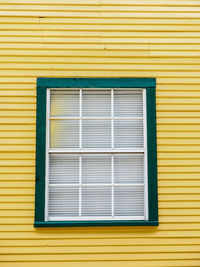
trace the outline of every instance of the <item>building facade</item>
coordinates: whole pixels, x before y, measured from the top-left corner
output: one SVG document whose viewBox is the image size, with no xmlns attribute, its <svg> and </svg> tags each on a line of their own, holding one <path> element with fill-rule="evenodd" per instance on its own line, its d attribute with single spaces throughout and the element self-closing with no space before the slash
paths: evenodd
<svg viewBox="0 0 200 267">
<path fill-rule="evenodd" d="M 84 266 L 91 267 L 109 266 L 118 267 L 161 267 L 200 266 L 200 211 L 200 71 L 200 2 L 196 0 L 191 1 L 185 0 L 145 0 L 141 1 L 121 0 L 34 0 L 1 0 L 0 5 L 0 141 L 0 202 L 1 208 L 0 217 L 0 267 L 18 267 L 33 266 L 52 267 L 57 266 L 80 267 Z M 36 96 L 37 77 L 57 78 L 156 78 L 157 149 L 158 169 L 158 204 L 159 226 L 152 226 L 56 227 L 34 228 L 35 195 L 36 107 Z"/>
</svg>

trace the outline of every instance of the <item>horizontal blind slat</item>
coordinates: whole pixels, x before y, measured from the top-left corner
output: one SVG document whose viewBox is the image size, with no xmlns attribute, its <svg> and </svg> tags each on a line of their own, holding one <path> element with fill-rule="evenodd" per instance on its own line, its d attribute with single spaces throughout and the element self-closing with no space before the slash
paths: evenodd
<svg viewBox="0 0 200 267">
<path fill-rule="evenodd" d="M 82 158 L 82 183 L 111 183 L 111 156 L 109 155 L 97 155 L 91 154 L 93 155 L 83 155 Z"/>
<path fill-rule="evenodd" d="M 51 92 L 51 96 L 50 111 L 51 116 L 78 116 L 79 114 L 79 92 L 78 90 L 68 91 L 69 90 L 65 91 L 66 90 L 58 91 L 56 90 Z"/>
<path fill-rule="evenodd" d="M 49 216 L 78 216 L 79 204 L 79 188 L 74 186 L 74 187 L 65 188 L 59 187 L 53 188 L 49 187 Z"/>
<path fill-rule="evenodd" d="M 73 184 L 79 183 L 79 156 L 77 155 L 57 154 L 50 154 L 49 157 L 49 176 L 50 184 L 66 183 Z"/>
<path fill-rule="evenodd" d="M 111 114 L 111 94 L 110 90 L 102 91 L 103 90 L 95 91 L 87 90 L 83 90 L 82 99 L 82 113 L 83 117 L 86 116 L 110 116 Z"/>
<path fill-rule="evenodd" d="M 144 158 L 143 154 L 132 154 L 128 155 L 124 154 L 126 155 L 115 155 L 114 158 L 114 182 L 117 183 L 143 183 L 144 181 Z"/>
<path fill-rule="evenodd" d="M 134 116 L 138 117 L 143 116 L 143 101 L 142 90 L 138 91 L 122 90 L 114 90 L 114 116 L 131 117 L 131 116 L 134 117 Z"/>
<path fill-rule="evenodd" d="M 111 185 L 110 188 L 101 186 L 97 186 L 95 187 L 83 187 L 82 190 L 82 215 L 85 216 L 111 216 Z"/>
<path fill-rule="evenodd" d="M 143 186 L 139 187 L 128 186 L 126 187 L 115 187 L 114 190 L 114 204 L 115 202 L 114 209 L 114 215 L 117 216 L 144 216 L 144 190 Z"/>
<path fill-rule="evenodd" d="M 117 148 L 131 148 L 133 147 L 138 148 L 142 148 L 144 144 L 143 143 L 143 121 L 137 120 L 114 120 L 114 147 Z"/>
<path fill-rule="evenodd" d="M 78 148 L 79 146 L 79 121 L 77 120 L 70 120 L 66 121 L 56 120 L 52 120 L 50 124 L 50 147 L 53 148 Z"/>
<path fill-rule="evenodd" d="M 103 120 L 99 121 L 95 120 L 83 120 L 82 125 L 82 144 L 83 148 L 102 148 L 111 147 L 111 121 L 109 120 Z"/>
</svg>

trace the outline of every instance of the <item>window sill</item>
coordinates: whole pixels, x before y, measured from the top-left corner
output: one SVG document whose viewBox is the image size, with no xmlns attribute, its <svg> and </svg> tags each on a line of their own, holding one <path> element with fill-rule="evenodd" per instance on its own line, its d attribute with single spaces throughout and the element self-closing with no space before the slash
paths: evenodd
<svg viewBox="0 0 200 267">
<path fill-rule="evenodd" d="M 48 222 L 36 222 L 34 223 L 34 227 L 81 227 L 100 226 L 158 226 L 160 222 L 156 221 L 83 221 L 59 221 L 61 222 L 55 221 L 50 221 Z"/>
</svg>

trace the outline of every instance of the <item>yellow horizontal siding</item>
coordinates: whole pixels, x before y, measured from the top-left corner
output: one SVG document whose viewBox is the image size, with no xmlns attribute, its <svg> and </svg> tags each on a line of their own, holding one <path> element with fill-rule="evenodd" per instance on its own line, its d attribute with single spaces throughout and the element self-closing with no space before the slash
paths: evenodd
<svg viewBox="0 0 200 267">
<path fill-rule="evenodd" d="M 83 267 L 108 267 L 200 267 L 200 163 L 200 5 L 200 1 L 178 0 L 81 0 L 0 0 L 0 267 L 55 267 Z M 34 229 L 33 225 L 34 217 L 35 146 L 36 112 L 36 77 L 157 77 L 157 127 L 158 159 L 158 191 L 160 227 L 110 227 Z"/>
<path fill-rule="evenodd" d="M 11 265 L 15 267 L 23 267 L 27 266 L 27 262 L 30 267 L 32 267 L 36 266 L 41 267 L 47 265 L 50 267 L 54 267 L 55 263 L 61 267 L 65 267 L 66 265 L 66 260 L 55 261 L 53 260 L 47 260 L 34 262 L 30 261 L 11 262 L 3 262 L 2 265 L 3 267 L 7 267 Z M 181 259 L 177 260 L 176 259 L 168 260 L 158 260 L 156 259 L 154 266 L 157 267 L 169 267 L 173 266 L 182 267 L 186 267 L 190 266 L 191 267 L 198 266 L 199 262 L 199 260 L 193 259 L 189 260 L 185 259 Z M 152 265 L 152 259 L 151 261 L 143 259 L 138 260 L 134 261 L 136 260 L 127 259 L 127 260 L 118 260 L 114 261 L 110 259 L 109 264 L 115 264 L 112 266 L 118 267 L 122 267 L 124 263 L 124 261 L 127 267 L 131 267 L 135 265 L 139 267 L 144 267 L 142 266 L 151 267 Z M 106 260 L 98 260 L 100 261 L 92 260 L 86 260 L 81 262 L 79 261 L 71 261 L 67 262 L 67 266 L 70 267 L 79 267 L 82 263 L 82 267 L 83 266 L 93 267 L 94 265 L 97 267 L 101 267 L 105 264 Z"/>
</svg>

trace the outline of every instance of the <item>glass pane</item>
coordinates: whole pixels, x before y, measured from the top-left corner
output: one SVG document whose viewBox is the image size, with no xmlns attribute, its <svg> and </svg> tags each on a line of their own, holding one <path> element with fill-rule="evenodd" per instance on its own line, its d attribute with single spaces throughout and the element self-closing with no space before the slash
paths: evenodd
<svg viewBox="0 0 200 267">
<path fill-rule="evenodd" d="M 111 121 L 109 120 L 83 120 L 82 135 L 83 135 L 82 138 L 83 148 L 104 148 L 111 147 Z"/>
<path fill-rule="evenodd" d="M 50 96 L 51 102 L 51 116 L 79 116 L 79 90 L 67 91 L 69 90 L 64 90 L 56 91 L 58 90 L 52 91 L 51 89 L 51 98 Z"/>
<path fill-rule="evenodd" d="M 137 117 L 142 117 L 143 115 L 143 94 L 142 90 L 138 91 L 132 90 L 114 90 L 114 116 Z"/>
<path fill-rule="evenodd" d="M 64 187 L 66 188 L 58 187 L 50 187 L 49 190 L 49 216 L 70 216 L 78 216 L 79 208 L 79 188 L 77 187 Z"/>
<path fill-rule="evenodd" d="M 82 182 L 85 183 L 111 183 L 111 156 L 109 155 L 85 155 L 83 156 L 82 157 Z"/>
<path fill-rule="evenodd" d="M 54 154 L 50 154 L 49 157 L 49 174 L 50 184 L 63 183 L 70 183 L 72 184 L 79 183 L 79 157 L 78 155 Z"/>
<path fill-rule="evenodd" d="M 79 146 L 79 120 L 51 120 L 50 129 L 50 147 L 53 148 L 78 148 Z"/>
<path fill-rule="evenodd" d="M 82 216 L 111 216 L 111 187 L 109 186 L 102 186 L 96 187 L 92 186 L 88 187 L 89 186 L 83 186 L 82 189 Z"/>
<path fill-rule="evenodd" d="M 131 186 L 116 186 L 114 189 L 114 215 L 117 216 L 144 216 L 144 191 L 143 186 L 129 187 Z"/>
<path fill-rule="evenodd" d="M 115 120 L 114 123 L 114 144 L 115 148 L 142 148 L 143 146 L 143 121 L 141 120 Z"/>
<path fill-rule="evenodd" d="M 144 162 L 143 158 L 144 158 L 143 154 L 136 154 L 132 155 L 128 154 L 126 155 L 115 155 L 114 158 L 114 182 L 117 183 L 143 183 L 144 181 Z"/>
<path fill-rule="evenodd" d="M 83 110 L 82 111 L 83 116 L 110 116 L 111 114 L 111 91 L 109 90 L 104 91 L 100 90 L 97 91 L 93 90 L 83 90 L 82 100 L 83 98 L 82 106 Z"/>
</svg>

